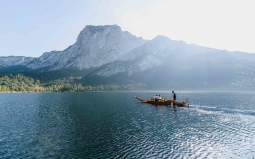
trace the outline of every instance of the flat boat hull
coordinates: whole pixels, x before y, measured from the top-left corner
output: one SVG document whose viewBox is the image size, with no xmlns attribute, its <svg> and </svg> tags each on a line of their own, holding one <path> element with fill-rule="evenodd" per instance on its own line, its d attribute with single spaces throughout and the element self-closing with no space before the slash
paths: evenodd
<svg viewBox="0 0 255 159">
<path fill-rule="evenodd" d="M 143 102 L 156 105 L 171 105 L 173 102 L 173 106 L 174 105 L 181 107 L 186 107 L 187 102 L 177 102 L 172 100 L 160 101 L 155 101 L 152 99 L 143 99 L 135 96 L 135 98 Z"/>
</svg>

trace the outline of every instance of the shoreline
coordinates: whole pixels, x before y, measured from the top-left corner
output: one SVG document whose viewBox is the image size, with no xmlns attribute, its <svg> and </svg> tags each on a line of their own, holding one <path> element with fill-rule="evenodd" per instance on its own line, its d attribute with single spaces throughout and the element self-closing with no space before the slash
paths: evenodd
<svg viewBox="0 0 255 159">
<path fill-rule="evenodd" d="M 140 93 L 145 92 L 153 92 L 158 93 L 160 92 L 165 93 L 163 92 L 168 93 L 172 93 L 172 91 L 156 91 L 146 90 L 142 90 L 140 91 L 76 91 L 78 92 L 74 91 L 70 91 L 60 92 L 61 91 L 57 92 L 46 92 L 48 91 L 42 92 L 20 92 L 16 91 L 4 92 L 0 92 L 0 93 L 4 94 L 17 93 L 79 93 L 96 92 L 142 92 Z M 215 93 L 220 92 L 222 93 L 241 92 L 239 93 L 244 92 L 251 92 L 249 93 L 255 92 L 255 91 L 249 91 L 251 90 L 247 91 L 214 91 L 210 90 L 206 91 L 197 91 L 193 90 L 189 91 L 177 91 L 179 90 L 175 91 L 175 92 L 182 93 L 200 93 L 215 92 Z"/>
</svg>

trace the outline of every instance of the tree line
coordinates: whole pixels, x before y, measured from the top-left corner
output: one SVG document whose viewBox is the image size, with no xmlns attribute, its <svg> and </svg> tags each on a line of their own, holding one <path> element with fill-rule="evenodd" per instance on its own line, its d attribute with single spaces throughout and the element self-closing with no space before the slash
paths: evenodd
<svg viewBox="0 0 255 159">
<path fill-rule="evenodd" d="M 0 92 L 8 92 L 12 91 L 23 92 L 74 92 L 95 91 L 134 91 L 144 89 L 142 88 L 146 85 L 145 84 L 139 83 L 122 85 L 114 84 L 108 84 L 102 85 L 102 84 L 94 86 L 84 84 L 82 77 L 65 77 L 53 80 L 47 81 L 41 83 L 39 79 L 34 79 L 34 78 L 23 75 L 23 74 L 16 73 L 14 74 L 1 74 L 0 77 Z"/>
</svg>

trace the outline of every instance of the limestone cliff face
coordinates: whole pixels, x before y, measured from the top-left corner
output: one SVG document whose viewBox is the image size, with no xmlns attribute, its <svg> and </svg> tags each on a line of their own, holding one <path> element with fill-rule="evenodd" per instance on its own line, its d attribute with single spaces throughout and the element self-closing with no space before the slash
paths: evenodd
<svg viewBox="0 0 255 159">
<path fill-rule="evenodd" d="M 32 69 L 48 68 L 45 70 L 56 70 L 68 68 L 83 69 L 87 69 L 96 67 L 100 68 L 99 71 L 94 73 L 94 75 L 108 77 L 123 72 L 127 72 L 129 76 L 135 72 L 147 70 L 148 69 L 163 64 L 167 57 L 174 52 L 179 42 L 171 40 L 163 36 L 159 36 L 151 40 L 144 40 L 133 35 L 126 31 L 122 31 L 120 27 L 116 25 L 94 26 L 88 25 L 80 33 L 75 43 L 62 51 L 55 51 L 47 52 L 38 58 L 16 57 L 0 57 L 0 65 L 10 66 L 17 65 L 22 65 Z"/>
<path fill-rule="evenodd" d="M 120 27 L 116 25 L 107 25 L 105 26 L 86 26 L 80 33 L 78 37 L 76 42 L 65 50 L 63 51 L 56 51 L 44 53 L 42 56 L 36 59 L 31 63 L 27 67 L 34 69 L 51 66 L 50 70 L 56 70 L 66 68 L 87 69 L 93 67 L 98 67 L 104 64 L 112 62 L 117 60 L 124 55 L 130 51 L 146 42 L 146 41 L 141 38 L 138 38 L 125 31 L 122 31 Z"/>
<path fill-rule="evenodd" d="M 42 70 L 56 70 L 68 68 L 80 69 L 99 68 L 92 74 L 98 76 L 109 77 L 124 72 L 128 74 L 129 76 L 136 72 L 141 72 L 160 65 L 171 62 L 171 59 L 175 58 L 180 59 L 183 61 L 186 53 L 193 54 L 191 53 L 208 52 L 208 48 L 205 48 L 187 44 L 181 41 L 175 41 L 163 36 L 158 36 L 151 40 L 144 40 L 133 35 L 126 31 L 122 31 L 120 27 L 116 25 L 94 26 L 88 25 L 80 33 L 75 43 L 62 51 L 55 51 L 47 52 L 38 58 L 20 57 L 11 56 L 7 57 L 0 57 L 0 65 L 5 66 L 23 65 L 31 69 L 35 69 L 46 68 Z M 190 66 L 183 65 L 183 67 L 188 67 Z"/>
</svg>

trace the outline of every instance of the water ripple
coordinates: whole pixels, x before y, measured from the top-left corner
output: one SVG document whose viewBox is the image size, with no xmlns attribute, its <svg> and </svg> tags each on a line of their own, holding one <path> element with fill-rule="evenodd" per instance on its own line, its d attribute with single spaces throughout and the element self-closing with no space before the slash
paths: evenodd
<svg viewBox="0 0 255 159">
<path fill-rule="evenodd" d="M 152 96 L 153 94 L 149 92 L 133 93 L 116 93 L 101 93 L 57 94 L 1 94 L 0 99 L 0 158 L 254 158 L 255 142 L 255 122 L 254 94 L 250 93 L 246 94 L 225 93 L 221 94 L 216 93 L 178 93 L 180 100 L 188 98 L 194 103 L 188 108 L 174 108 L 163 106 L 154 106 L 136 101 L 133 97 L 134 95 L 145 96 Z M 101 100 L 92 100 L 96 97 Z M 160 93 L 164 96 L 168 94 Z"/>
</svg>

